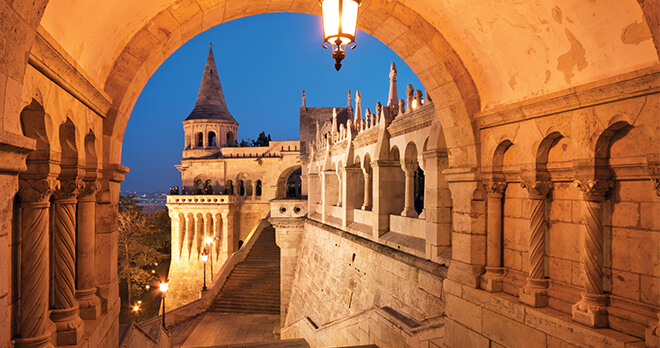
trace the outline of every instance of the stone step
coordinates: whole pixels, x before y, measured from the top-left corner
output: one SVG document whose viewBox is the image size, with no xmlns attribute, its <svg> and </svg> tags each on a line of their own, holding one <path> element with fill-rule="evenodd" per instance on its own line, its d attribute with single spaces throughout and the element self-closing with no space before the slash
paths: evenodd
<svg viewBox="0 0 660 348">
<path fill-rule="evenodd" d="M 264 314 L 279 314 L 280 306 L 280 252 L 275 242 L 275 231 L 271 226 L 264 229 L 244 261 L 236 265 L 216 298 L 211 305 L 208 311 L 213 312 L 247 313 Z"/>
</svg>

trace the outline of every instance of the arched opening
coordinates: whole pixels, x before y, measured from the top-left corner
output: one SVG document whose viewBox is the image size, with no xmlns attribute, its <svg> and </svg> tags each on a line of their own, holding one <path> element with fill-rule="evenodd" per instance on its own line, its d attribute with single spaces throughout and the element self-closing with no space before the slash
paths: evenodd
<svg viewBox="0 0 660 348">
<path fill-rule="evenodd" d="M 302 169 L 298 168 L 290 174 L 287 179 L 286 188 L 286 198 L 292 198 L 301 197 L 301 170 Z"/>
<path fill-rule="evenodd" d="M 217 146 L 216 141 L 216 133 L 212 131 L 208 133 L 208 147 L 215 147 Z"/>
<path fill-rule="evenodd" d="M 262 182 L 261 180 L 257 180 L 256 182 L 255 189 L 255 196 L 260 197 L 262 194 Z"/>
<path fill-rule="evenodd" d="M 233 132 L 229 131 L 231 132 L 227 132 L 226 137 L 226 145 L 232 147 L 236 145 L 236 141 Z"/>
<path fill-rule="evenodd" d="M 233 183 L 232 180 L 227 180 L 225 184 L 224 194 L 227 195 L 233 195 L 234 193 Z"/>
<path fill-rule="evenodd" d="M 244 181 L 242 180 L 238 180 L 238 185 L 237 183 L 238 189 L 238 196 L 245 196 L 245 188 Z"/>
<path fill-rule="evenodd" d="M 277 185 L 275 195 L 276 198 L 284 198 L 288 197 L 289 191 L 289 182 L 293 183 L 291 193 L 293 193 L 293 186 L 297 183 L 302 184 L 300 180 L 300 176 L 301 172 L 300 169 L 300 165 L 296 165 L 288 168 L 281 172 L 277 180 Z M 297 180 L 295 175 L 292 174 L 298 170 Z M 302 187 L 298 190 L 302 191 Z"/>
<path fill-rule="evenodd" d="M 202 132 L 198 132 L 197 134 L 196 141 L 196 147 L 204 147 L 203 140 L 204 140 L 204 136 Z"/>
<path fill-rule="evenodd" d="M 414 208 L 418 215 L 421 214 L 424 209 L 424 203 L 425 185 L 424 172 L 421 167 L 418 167 L 414 175 Z"/>
<path fill-rule="evenodd" d="M 253 187 L 252 182 L 251 180 L 247 180 L 246 183 L 246 196 L 250 197 L 251 196 L 253 195 Z"/>
<path fill-rule="evenodd" d="M 194 179 L 193 194 L 198 195 L 203 194 L 203 183 L 202 179 L 198 178 Z"/>
</svg>

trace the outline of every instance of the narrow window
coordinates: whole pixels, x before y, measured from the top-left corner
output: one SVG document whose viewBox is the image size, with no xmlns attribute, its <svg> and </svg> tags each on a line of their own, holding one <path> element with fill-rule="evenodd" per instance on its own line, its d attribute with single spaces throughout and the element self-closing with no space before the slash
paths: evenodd
<svg viewBox="0 0 660 348">
<path fill-rule="evenodd" d="M 257 180 L 256 182 L 255 193 L 256 196 L 261 196 L 262 194 L 262 184 L 261 180 Z"/>
<path fill-rule="evenodd" d="M 209 132 L 208 135 L 208 146 L 211 147 L 216 147 L 216 136 L 215 132 Z"/>
<path fill-rule="evenodd" d="M 197 147 L 203 147 L 203 133 L 199 132 L 198 134 L 197 132 Z"/>
</svg>

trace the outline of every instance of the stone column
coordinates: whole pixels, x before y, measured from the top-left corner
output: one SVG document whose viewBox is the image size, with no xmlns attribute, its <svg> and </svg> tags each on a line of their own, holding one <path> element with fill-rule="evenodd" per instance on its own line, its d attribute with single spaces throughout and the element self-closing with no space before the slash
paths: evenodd
<svg viewBox="0 0 660 348">
<path fill-rule="evenodd" d="M 502 266 L 502 200 L 507 184 L 506 182 L 488 182 L 484 184 L 487 192 L 487 246 L 486 273 L 482 276 L 481 283 L 481 288 L 490 292 L 498 292 L 502 291 L 502 282 L 504 274 L 504 270 Z"/>
<path fill-rule="evenodd" d="M 19 294 L 20 298 L 19 313 L 19 331 L 20 337 L 15 340 L 15 347 L 53 347 L 50 341 L 51 334 L 48 330 L 49 288 L 49 253 L 48 249 L 49 227 L 49 198 L 59 185 L 58 181 L 50 179 L 41 179 L 37 180 L 20 180 L 19 187 L 21 218 L 20 224 L 21 234 L 20 279 Z"/>
<path fill-rule="evenodd" d="M 405 178 L 404 204 L 404 208 L 400 216 L 413 217 L 417 217 L 418 215 L 414 207 L 414 176 L 415 170 L 410 168 L 404 168 Z"/>
<path fill-rule="evenodd" d="M 84 323 L 79 316 L 79 306 L 75 296 L 76 266 L 75 252 L 76 248 L 76 216 L 77 196 L 84 185 L 82 179 L 72 179 L 63 182 L 60 190 L 54 192 L 53 219 L 53 243 L 52 247 L 53 261 L 53 309 L 50 316 L 57 328 L 57 345 L 77 345 L 81 341 L 84 334 Z"/>
<path fill-rule="evenodd" d="M 77 279 L 76 296 L 79 306 L 79 311 L 80 317 L 86 320 L 97 320 L 101 312 L 101 300 L 96 296 L 95 275 L 95 267 L 96 231 L 95 227 L 96 217 L 96 194 L 100 187 L 100 183 L 92 181 L 86 183 L 85 188 L 78 197 L 78 209 L 77 224 L 78 228 L 77 241 Z"/>
<path fill-rule="evenodd" d="M 338 207 L 342 207 L 343 205 L 343 200 L 342 202 L 343 196 L 343 192 L 345 180 L 345 176 L 344 178 L 343 175 L 345 172 L 343 167 L 342 170 L 336 172 L 337 183 L 338 193 L 338 198 L 336 206 Z"/>
<path fill-rule="evenodd" d="M 583 196 L 583 205 L 584 211 L 583 222 L 586 230 L 581 247 L 581 255 L 583 262 L 583 269 L 584 291 L 581 295 L 581 300 L 572 306 L 572 320 L 594 328 L 608 327 L 608 316 L 607 312 L 608 296 L 603 293 L 603 240 L 602 211 L 606 193 L 613 185 L 613 181 L 601 180 L 584 180 L 575 182 L 575 185 L 581 189 Z"/>
<path fill-rule="evenodd" d="M 222 213 L 223 225 L 223 234 L 221 239 L 222 245 L 223 258 L 226 260 L 230 257 L 235 250 L 234 242 L 233 219 L 233 212 L 227 211 L 223 211 Z"/>
<path fill-rule="evenodd" d="M 658 321 L 646 328 L 645 337 L 646 341 L 646 345 L 650 347 L 660 347 L 660 312 L 657 313 Z M 657 159 L 654 161 L 649 160 L 649 162 L 655 162 L 648 166 L 648 171 L 651 177 L 654 189 L 657 195 L 660 196 L 660 163 L 657 163 Z"/>
<path fill-rule="evenodd" d="M 342 169 L 343 182 L 342 186 L 343 198 L 343 206 L 342 227 L 345 228 L 354 221 L 354 209 L 360 208 L 357 201 L 361 198 L 359 190 L 363 188 L 361 187 L 356 188 L 355 186 L 358 182 L 363 170 L 359 168 L 348 167 Z"/>
<path fill-rule="evenodd" d="M 548 279 L 544 279 L 545 273 L 545 261 L 544 263 L 546 242 L 545 238 L 546 234 L 546 220 L 545 216 L 546 198 L 553 184 L 548 181 L 532 181 L 530 182 L 523 182 L 522 186 L 527 189 L 528 193 L 530 207 L 529 226 L 529 276 L 527 279 L 527 283 L 519 292 L 519 301 L 530 306 L 537 307 L 546 307 L 548 300 Z"/>
<path fill-rule="evenodd" d="M 376 240 L 389 230 L 389 226 L 390 214 L 399 214 L 400 207 L 400 203 L 403 198 L 404 193 L 401 187 L 401 183 L 404 179 L 400 169 L 401 164 L 399 161 L 381 160 L 371 162 L 373 173 L 373 181 L 374 185 L 373 198 L 372 222 L 373 232 L 373 239 Z"/>
<path fill-rule="evenodd" d="M 364 182 L 364 195 L 363 204 L 361 208 L 362 210 L 369 211 L 372 209 L 372 174 L 363 170 Z"/>
<path fill-rule="evenodd" d="M 270 218 L 269 220 L 276 231 L 276 242 L 280 250 L 280 327 L 286 326 L 286 319 L 292 291 L 292 287 L 296 271 L 298 256 L 304 228 L 304 221 L 300 218 Z"/>
<path fill-rule="evenodd" d="M 332 210 L 333 202 L 339 191 L 337 185 L 332 182 L 336 180 L 336 173 L 330 169 L 325 171 L 321 172 L 322 189 L 322 205 L 323 209 L 322 214 L 322 221 L 325 222 L 327 221 L 327 217 L 332 216 Z"/>
</svg>

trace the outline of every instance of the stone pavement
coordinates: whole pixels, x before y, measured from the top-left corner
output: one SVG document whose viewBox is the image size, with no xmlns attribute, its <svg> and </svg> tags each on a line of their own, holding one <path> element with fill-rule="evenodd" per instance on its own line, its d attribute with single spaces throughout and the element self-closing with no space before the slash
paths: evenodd
<svg viewBox="0 0 660 348">
<path fill-rule="evenodd" d="M 181 336 L 175 341 L 184 342 L 180 347 L 204 347 L 225 345 L 243 343 L 265 342 L 278 340 L 274 334 L 273 331 L 279 323 L 279 315 L 257 314 L 223 313 L 202 313 L 193 330 L 185 330 L 185 332 L 178 332 L 174 329 L 173 336 L 173 343 L 177 334 L 183 334 L 188 336 L 183 341 Z"/>
</svg>

